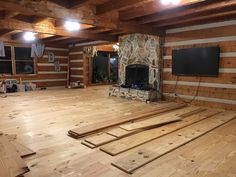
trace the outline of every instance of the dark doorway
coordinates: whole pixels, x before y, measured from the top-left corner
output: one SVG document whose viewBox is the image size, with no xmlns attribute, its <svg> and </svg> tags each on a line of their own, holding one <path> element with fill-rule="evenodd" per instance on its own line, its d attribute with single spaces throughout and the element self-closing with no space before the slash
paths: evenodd
<svg viewBox="0 0 236 177">
<path fill-rule="evenodd" d="M 94 57 L 92 61 L 92 83 L 105 83 L 103 84 L 112 83 L 116 83 L 118 78 L 118 57 L 117 52 L 106 52 L 100 51 L 96 54 L 98 55 Z"/>
<path fill-rule="evenodd" d="M 134 64 L 132 65 L 128 65 L 126 68 L 126 86 L 131 88 L 140 89 L 147 89 L 149 86 L 149 67 L 145 65 L 138 64 Z"/>
</svg>

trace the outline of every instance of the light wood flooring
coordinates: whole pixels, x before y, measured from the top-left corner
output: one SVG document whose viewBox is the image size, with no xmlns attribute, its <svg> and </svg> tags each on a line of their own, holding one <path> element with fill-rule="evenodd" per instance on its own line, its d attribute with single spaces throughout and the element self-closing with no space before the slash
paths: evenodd
<svg viewBox="0 0 236 177">
<path fill-rule="evenodd" d="M 236 121 L 235 119 L 217 128 L 203 136 L 167 154 L 137 170 L 134 174 L 129 175 L 110 165 L 112 161 L 120 158 L 132 152 L 134 149 L 113 157 L 97 149 L 91 149 L 81 144 L 81 140 L 77 140 L 67 136 L 67 131 L 70 129 L 117 117 L 131 114 L 138 110 L 150 110 L 154 108 L 156 104 L 147 104 L 137 101 L 129 101 L 124 99 L 108 97 L 108 86 L 96 86 L 83 89 L 74 90 L 70 89 L 58 89 L 21 93 L 14 93 L 5 98 L 4 95 L 0 95 L 0 106 L 1 110 L 0 119 L 0 131 L 9 134 L 17 134 L 17 139 L 22 143 L 34 150 L 37 154 L 24 159 L 30 169 L 29 173 L 25 174 L 26 177 L 111 177 L 124 177 L 128 176 L 143 177 L 194 177 L 196 176 L 201 177 L 205 176 L 210 177 L 236 177 Z"/>
</svg>

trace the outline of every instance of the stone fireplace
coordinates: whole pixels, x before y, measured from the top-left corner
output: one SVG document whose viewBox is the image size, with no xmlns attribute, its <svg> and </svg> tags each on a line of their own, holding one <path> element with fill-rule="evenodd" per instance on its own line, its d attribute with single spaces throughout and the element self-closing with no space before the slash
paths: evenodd
<svg viewBox="0 0 236 177">
<path fill-rule="evenodd" d="M 119 38 L 119 82 L 117 86 L 113 86 L 110 91 L 109 95 L 114 96 L 119 96 L 127 98 L 135 99 L 139 99 L 145 101 L 149 100 L 153 100 L 161 96 L 157 93 L 159 93 L 160 87 L 160 69 L 159 65 L 160 57 L 160 41 L 159 37 L 150 35 L 140 34 L 130 34 L 128 35 L 124 35 Z M 140 95 L 144 95 L 141 98 Z"/>
</svg>

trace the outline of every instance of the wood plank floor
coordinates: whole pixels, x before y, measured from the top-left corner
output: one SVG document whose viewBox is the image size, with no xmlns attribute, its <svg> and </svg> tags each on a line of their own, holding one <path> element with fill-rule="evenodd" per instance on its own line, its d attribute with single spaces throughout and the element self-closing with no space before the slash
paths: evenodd
<svg viewBox="0 0 236 177">
<path fill-rule="evenodd" d="M 81 144 L 81 140 L 74 139 L 67 136 L 67 131 L 70 129 L 114 118 L 114 117 L 132 114 L 141 109 L 146 110 L 151 110 L 156 106 L 151 104 L 146 104 L 142 102 L 108 97 L 108 86 L 97 86 L 76 90 L 60 89 L 11 94 L 6 98 L 0 97 L 1 116 L 0 117 L 0 131 L 9 134 L 17 134 L 17 140 L 38 153 L 36 155 L 24 158 L 31 171 L 24 176 L 29 177 L 56 177 L 60 176 L 79 177 L 124 177 L 128 176 L 147 177 L 207 176 L 228 177 L 236 177 L 236 125 L 235 120 L 228 123 L 199 138 L 188 144 L 152 162 L 141 168 L 131 175 L 129 175 L 110 165 L 115 160 L 127 155 L 129 151 L 121 154 L 113 157 L 97 149 L 91 149 Z M 130 152 L 135 151 L 134 147 Z"/>
</svg>

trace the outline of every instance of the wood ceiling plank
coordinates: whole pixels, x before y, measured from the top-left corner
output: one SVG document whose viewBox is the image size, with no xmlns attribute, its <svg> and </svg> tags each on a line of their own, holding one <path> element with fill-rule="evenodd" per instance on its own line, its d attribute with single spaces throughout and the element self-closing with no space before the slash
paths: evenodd
<svg viewBox="0 0 236 177">
<path fill-rule="evenodd" d="M 18 15 L 19 13 L 19 12 L 5 11 L 4 19 L 9 19 L 14 17 Z"/>
<path fill-rule="evenodd" d="M 172 9 L 177 7 L 182 6 L 193 4 L 200 1 L 204 1 L 202 0 L 190 0 L 192 1 L 187 0 L 183 0 L 177 5 L 162 5 L 160 1 L 156 1 L 150 2 L 148 3 L 143 6 L 133 7 L 120 12 L 119 17 L 119 19 L 124 21 L 126 20 L 130 20 L 139 17 L 141 17 L 152 14 L 165 10 Z"/>
<path fill-rule="evenodd" d="M 55 42 L 62 40 L 69 39 L 70 37 L 56 36 L 51 36 L 53 37 L 44 38 L 43 41 L 44 42 L 46 43 Z"/>
<path fill-rule="evenodd" d="M 70 8 L 70 2 L 67 0 L 48 0 L 50 1 L 61 6 L 66 8 Z"/>
<path fill-rule="evenodd" d="M 96 14 L 100 15 L 105 13 L 117 11 L 126 9 L 134 6 L 134 5 L 136 6 L 145 5 L 145 3 L 154 1 L 152 0 L 127 0 L 129 1 L 125 0 L 111 0 L 103 4 L 97 6 L 96 9 Z"/>
<path fill-rule="evenodd" d="M 183 18 L 184 17 L 180 17 L 172 20 L 165 21 L 167 22 L 159 23 L 158 22 L 153 26 L 159 27 L 163 27 L 173 25 L 182 24 L 190 22 L 192 23 L 201 21 L 206 20 L 215 19 L 226 16 L 230 19 L 231 18 L 229 17 L 234 18 L 235 14 L 236 16 L 236 11 L 234 7 L 232 7 L 232 10 L 229 10 L 225 12 L 217 13 L 210 13 L 210 15 L 206 14 L 205 16 L 204 14 L 200 16 L 199 15 L 195 17 L 191 17 L 193 18 L 187 16 Z M 220 12 L 219 10 L 218 12 Z"/>
<path fill-rule="evenodd" d="M 80 8 L 81 7 L 85 5 L 87 5 L 89 0 L 71 0 L 70 3 L 70 9 Z"/>
<path fill-rule="evenodd" d="M 4 29 L 0 29 L 0 37 L 5 35 L 15 30 Z"/>
<path fill-rule="evenodd" d="M 214 13 L 220 10 L 226 9 L 224 10 L 235 8 L 236 2 L 234 1 L 229 1 L 225 2 L 224 0 L 213 0 L 211 1 L 206 1 L 200 2 L 183 7 L 179 7 L 174 9 L 164 11 L 164 12 L 154 14 L 143 17 L 142 18 L 138 20 L 140 24 L 145 24 L 160 21 L 165 20 L 169 20 L 173 18 L 184 17 L 191 15 L 198 16 L 205 15 L 203 14 L 210 13 Z"/>
</svg>

